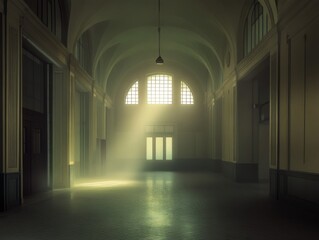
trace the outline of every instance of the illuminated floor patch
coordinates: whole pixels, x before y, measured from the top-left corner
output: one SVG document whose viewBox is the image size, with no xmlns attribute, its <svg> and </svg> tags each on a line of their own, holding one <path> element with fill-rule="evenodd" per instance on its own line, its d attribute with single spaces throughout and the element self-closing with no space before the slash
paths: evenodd
<svg viewBox="0 0 319 240">
<path fill-rule="evenodd" d="M 131 186 L 137 183 L 136 182 L 127 180 L 106 180 L 102 181 L 85 181 L 83 182 L 75 183 L 73 187 L 76 188 L 108 188 L 112 187 Z"/>
</svg>

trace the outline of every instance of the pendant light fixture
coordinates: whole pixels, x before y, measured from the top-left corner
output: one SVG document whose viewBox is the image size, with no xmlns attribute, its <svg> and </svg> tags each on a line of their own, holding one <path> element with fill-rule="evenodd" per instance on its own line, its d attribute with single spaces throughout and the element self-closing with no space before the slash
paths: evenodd
<svg viewBox="0 0 319 240">
<path fill-rule="evenodd" d="M 160 11 L 161 9 L 160 0 L 158 0 L 158 47 L 159 55 L 156 60 L 156 64 L 159 65 L 165 64 L 164 63 L 164 61 L 162 57 L 161 56 L 161 51 L 160 53 L 161 47 L 161 34 L 160 19 L 161 21 L 160 16 Z"/>
</svg>

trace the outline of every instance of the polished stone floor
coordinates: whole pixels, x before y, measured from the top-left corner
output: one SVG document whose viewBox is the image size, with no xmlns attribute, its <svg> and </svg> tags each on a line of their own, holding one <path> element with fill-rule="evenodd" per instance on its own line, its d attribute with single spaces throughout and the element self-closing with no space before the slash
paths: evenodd
<svg viewBox="0 0 319 240">
<path fill-rule="evenodd" d="M 128 178 L 118 176 L 111 179 L 100 179 L 78 182 L 72 189 L 54 191 L 28 199 L 23 206 L 0 215 L 0 240 L 7 240 L 96 240 L 261 240 L 290 240 L 319 239 L 319 218 L 315 215 L 292 206 L 281 205 L 270 200 L 268 196 L 268 184 L 241 184 L 230 181 L 217 174 L 201 173 L 187 173 L 151 172 Z"/>
</svg>

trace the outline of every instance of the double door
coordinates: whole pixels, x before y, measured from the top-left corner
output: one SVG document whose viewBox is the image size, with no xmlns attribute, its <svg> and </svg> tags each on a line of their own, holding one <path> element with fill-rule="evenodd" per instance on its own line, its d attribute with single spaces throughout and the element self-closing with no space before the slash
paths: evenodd
<svg viewBox="0 0 319 240">
<path fill-rule="evenodd" d="M 150 136 L 146 136 L 146 159 L 149 160 L 153 160 L 162 161 L 169 160 L 167 161 L 173 160 L 173 137 L 170 135 L 154 135 Z"/>
<path fill-rule="evenodd" d="M 48 189 L 48 178 L 49 174 L 48 167 L 49 167 L 48 160 L 46 124 L 45 116 L 44 115 L 30 110 L 24 109 L 23 114 L 23 190 L 25 196 Z"/>
</svg>

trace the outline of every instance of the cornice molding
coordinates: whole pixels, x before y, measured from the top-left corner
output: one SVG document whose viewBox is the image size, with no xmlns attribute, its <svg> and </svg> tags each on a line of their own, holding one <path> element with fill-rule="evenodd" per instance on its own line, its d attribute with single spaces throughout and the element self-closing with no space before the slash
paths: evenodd
<svg viewBox="0 0 319 240">
<path fill-rule="evenodd" d="M 279 29 L 281 29 L 288 25 L 292 21 L 296 18 L 301 14 L 304 13 L 305 8 L 312 8 L 315 6 L 313 5 L 318 5 L 318 1 L 308 0 L 301 0 L 303 1 L 297 0 L 289 0 L 291 1 L 287 1 L 280 5 L 278 9 L 279 13 L 278 12 L 279 17 L 278 24 L 277 24 Z"/>
<path fill-rule="evenodd" d="M 244 77 L 266 57 L 274 52 L 278 47 L 278 33 L 277 26 L 270 31 L 260 43 L 248 56 L 243 59 L 235 66 L 234 70 L 228 73 L 224 78 L 225 79 L 219 88 L 214 92 L 213 97 L 215 100 L 223 96 L 224 91 L 236 86 L 238 81 L 239 81 Z"/>
<path fill-rule="evenodd" d="M 20 24 L 22 28 L 22 36 L 26 39 L 36 48 L 50 60 L 54 63 L 59 66 L 67 65 L 68 56 L 68 52 L 66 48 L 55 35 L 48 30 L 48 29 L 31 10 L 24 1 L 18 0 L 12 0 L 13 3 L 19 11 L 21 15 Z"/>
<path fill-rule="evenodd" d="M 92 92 L 92 88 L 94 80 L 93 79 L 80 65 L 76 59 L 71 53 L 69 59 L 69 67 L 70 71 L 72 71 L 75 77 L 76 82 L 81 85 L 81 87 L 85 89 L 88 92 Z"/>
<path fill-rule="evenodd" d="M 293 5 L 288 8 L 284 11 L 279 14 L 281 18 L 278 24 L 278 28 L 280 32 L 284 31 L 289 33 L 290 37 L 292 37 L 297 34 L 301 31 L 312 22 L 319 18 L 319 13 L 317 9 L 319 8 L 319 1 L 310 1 L 306 2 L 300 1 L 299 4 Z"/>
<path fill-rule="evenodd" d="M 109 96 L 104 92 L 102 87 L 96 84 L 96 83 L 92 77 L 82 68 L 73 54 L 69 54 L 69 68 L 72 73 L 75 77 L 75 82 L 88 92 L 89 92 L 97 99 L 103 103 L 105 107 L 111 108 L 112 104 L 112 102 Z"/>
<path fill-rule="evenodd" d="M 93 83 L 97 99 L 101 102 L 103 103 L 104 99 L 104 93 L 102 88 L 98 85 L 97 85 L 95 81 Z"/>
<path fill-rule="evenodd" d="M 105 93 L 104 98 L 104 106 L 107 108 L 112 108 L 113 103 L 110 97 Z"/>
<path fill-rule="evenodd" d="M 224 94 L 224 92 L 236 86 L 237 84 L 237 75 L 235 71 L 230 75 L 229 74 L 229 78 L 226 79 L 221 86 L 221 87 L 214 92 L 214 96 L 213 94 L 215 100 L 221 98 Z"/>
<path fill-rule="evenodd" d="M 236 67 L 237 77 L 237 81 L 239 81 L 242 79 L 256 66 L 266 57 L 270 55 L 270 53 L 272 53 L 274 49 L 277 49 L 278 45 L 278 32 L 277 28 L 273 28 L 258 45 L 256 48 L 254 48 L 252 52 L 238 63 Z"/>
</svg>

